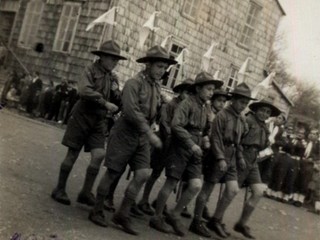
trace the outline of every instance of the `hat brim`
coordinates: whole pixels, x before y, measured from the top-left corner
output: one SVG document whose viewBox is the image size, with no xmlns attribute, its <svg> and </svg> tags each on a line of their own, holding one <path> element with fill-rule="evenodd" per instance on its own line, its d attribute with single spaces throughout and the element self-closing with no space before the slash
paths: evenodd
<svg viewBox="0 0 320 240">
<path fill-rule="evenodd" d="M 214 94 L 211 99 L 213 100 L 218 97 L 222 96 L 226 98 L 226 100 L 229 100 L 233 97 L 229 94 L 219 93 L 214 93 Z"/>
<path fill-rule="evenodd" d="M 278 108 L 271 104 L 263 102 L 254 102 L 249 105 L 249 109 L 254 112 L 256 112 L 258 108 L 265 107 L 267 107 L 271 109 L 271 113 L 270 117 L 274 117 L 280 115 L 281 113 L 281 112 Z"/>
<path fill-rule="evenodd" d="M 211 84 L 215 85 L 216 90 L 217 89 L 219 88 L 224 84 L 223 81 L 217 80 L 206 80 L 208 81 L 198 82 L 200 83 L 195 83 L 190 86 L 190 91 L 195 91 L 195 89 L 197 86 L 201 86 Z"/>
<path fill-rule="evenodd" d="M 250 100 L 258 100 L 254 98 L 253 98 L 250 96 L 238 93 L 234 93 L 230 92 L 231 96 L 231 99 L 234 95 L 235 96 L 246 98 Z"/>
<path fill-rule="evenodd" d="M 121 60 L 127 60 L 127 58 L 118 54 L 109 52 L 102 51 L 98 50 L 93 50 L 95 51 L 91 51 L 91 53 L 96 55 L 99 56 L 103 55 L 106 56 L 111 56 L 119 58 Z"/>
<path fill-rule="evenodd" d="M 176 93 L 186 90 L 190 90 L 189 89 L 192 84 L 185 83 L 181 83 L 183 84 L 180 84 L 174 87 L 172 90 Z"/>
<path fill-rule="evenodd" d="M 156 57 L 144 57 L 137 59 L 136 62 L 141 63 L 155 62 L 158 61 L 167 63 L 171 65 L 174 64 L 178 63 L 177 62 L 176 60 L 168 58 Z"/>
</svg>

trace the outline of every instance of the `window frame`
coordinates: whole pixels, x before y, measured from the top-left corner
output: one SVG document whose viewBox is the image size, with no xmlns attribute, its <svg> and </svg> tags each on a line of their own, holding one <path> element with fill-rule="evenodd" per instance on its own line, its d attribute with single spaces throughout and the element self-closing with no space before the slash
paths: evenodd
<svg viewBox="0 0 320 240">
<path fill-rule="evenodd" d="M 235 90 L 234 89 L 237 84 L 239 79 L 238 78 L 238 73 L 240 69 L 239 67 L 233 64 L 231 64 L 228 78 L 225 86 L 225 90 L 228 92 L 233 91 L 231 90 Z M 230 86 L 229 82 L 232 81 Z"/>
<path fill-rule="evenodd" d="M 80 15 L 81 14 L 82 6 L 80 2 L 64 2 L 63 6 L 59 20 L 58 27 L 56 32 L 53 46 L 52 50 L 56 52 L 66 53 L 70 53 L 71 52 L 78 24 Z M 67 51 L 63 51 L 64 45 L 67 41 L 66 40 L 67 33 L 71 30 L 69 28 L 71 20 L 75 20 L 74 27 L 73 27 L 69 45 Z M 78 7 L 78 13 L 76 17 L 71 17 L 73 11 L 75 7 Z M 68 16 L 64 15 L 66 10 L 67 6 L 71 6 L 70 12 Z M 65 29 L 67 30 L 63 30 L 63 22 L 65 21 L 67 22 L 67 26 Z M 61 45 L 59 48 L 58 43 L 61 35 L 62 35 Z"/>
<path fill-rule="evenodd" d="M 178 78 L 182 74 L 180 73 L 182 69 L 180 64 L 174 64 L 176 65 L 172 65 L 170 71 L 168 72 L 168 76 L 166 84 L 163 84 L 162 82 L 162 86 L 169 89 L 173 89 L 176 85 L 180 83 Z M 170 57 L 173 57 L 174 59 L 180 54 L 182 50 L 186 48 L 186 44 L 175 39 L 172 39 L 170 46 L 168 46 L 169 52 Z M 174 52 L 173 53 L 172 48 L 174 45 L 178 47 L 177 48 L 180 50 L 178 52 Z M 181 81 L 184 79 L 180 79 Z"/>
<path fill-rule="evenodd" d="M 252 42 L 252 40 L 256 31 L 256 28 L 259 21 L 259 17 L 262 9 L 262 6 L 259 4 L 253 1 L 250 1 L 246 16 L 245 22 L 242 28 L 240 39 L 238 43 L 242 46 L 246 47 L 246 48 L 250 46 Z M 252 8 L 254 12 L 252 14 Z M 249 32 L 249 31 L 251 31 L 250 35 Z"/>
<path fill-rule="evenodd" d="M 202 6 L 202 2 L 203 2 L 202 0 L 184 0 L 183 6 L 181 10 L 181 13 L 182 15 L 190 20 L 195 21 Z M 188 5 L 190 1 L 191 1 L 190 7 L 190 11 L 188 12 L 185 11 L 187 3 Z M 192 9 L 196 9 L 195 13 L 196 14 L 192 15 L 191 14 Z M 199 7 L 195 7 L 195 2 L 198 1 L 199 1 L 198 6 Z"/>
<path fill-rule="evenodd" d="M 41 0 L 31 0 L 31 1 L 27 3 L 27 6 L 24 14 L 22 26 L 21 27 L 19 36 L 18 41 L 18 46 L 24 48 L 28 49 L 32 48 L 36 41 L 44 9 L 45 5 L 45 3 Z M 34 10 L 37 9 L 31 4 L 41 4 L 40 8 L 41 8 L 39 12 Z M 36 15 L 38 18 L 38 20 L 36 24 L 30 24 L 33 20 Z M 25 41 L 27 38 L 27 42 Z M 29 29 L 26 28 L 28 27 Z"/>
</svg>

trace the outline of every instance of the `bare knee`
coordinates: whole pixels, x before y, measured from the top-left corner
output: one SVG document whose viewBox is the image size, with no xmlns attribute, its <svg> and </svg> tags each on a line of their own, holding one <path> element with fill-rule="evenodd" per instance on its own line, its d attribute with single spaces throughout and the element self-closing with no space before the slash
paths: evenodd
<svg viewBox="0 0 320 240">
<path fill-rule="evenodd" d="M 136 170 L 134 176 L 134 181 L 135 181 L 140 184 L 142 184 L 147 181 L 151 174 L 149 169 L 139 169 L 141 170 Z"/>
<path fill-rule="evenodd" d="M 69 166 L 73 166 L 73 165 L 77 159 L 79 155 L 80 151 L 81 150 L 72 149 L 74 148 L 69 148 L 66 156 L 63 163 Z"/>
<path fill-rule="evenodd" d="M 91 152 L 91 160 L 90 165 L 94 167 L 99 168 L 105 156 L 105 150 L 103 149 L 98 148 L 96 149 L 92 149 Z"/>
<path fill-rule="evenodd" d="M 202 183 L 201 179 L 193 179 L 189 181 L 188 186 L 189 191 L 194 192 L 192 193 L 197 193 L 201 190 L 202 184 Z"/>
</svg>

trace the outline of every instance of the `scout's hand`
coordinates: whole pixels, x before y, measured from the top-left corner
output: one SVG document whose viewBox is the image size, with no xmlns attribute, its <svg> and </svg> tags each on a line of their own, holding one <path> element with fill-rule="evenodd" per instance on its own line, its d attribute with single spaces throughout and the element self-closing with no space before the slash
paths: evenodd
<svg viewBox="0 0 320 240">
<path fill-rule="evenodd" d="M 151 145 L 157 148 L 162 148 L 162 142 L 158 136 L 152 132 L 149 132 L 147 135 Z"/>
<path fill-rule="evenodd" d="M 244 159 L 242 158 L 238 160 L 240 161 L 238 162 L 239 164 L 240 169 L 243 170 L 246 168 L 246 163 Z"/>
<path fill-rule="evenodd" d="M 226 161 L 222 159 L 223 160 L 220 160 L 218 164 L 219 168 L 220 171 L 225 172 L 227 169 L 227 165 Z"/>
<path fill-rule="evenodd" d="M 106 109 L 113 113 L 117 111 L 118 111 L 118 106 L 115 105 L 115 104 L 108 102 L 106 102 L 105 105 Z"/>
<path fill-rule="evenodd" d="M 209 138 L 210 137 L 206 136 L 204 137 L 203 138 L 203 148 L 205 149 L 209 149 L 211 145 L 210 142 Z"/>
<path fill-rule="evenodd" d="M 194 154 L 196 158 L 201 158 L 203 156 L 203 152 L 202 150 L 198 145 L 194 144 L 192 147 L 192 151 Z"/>
</svg>

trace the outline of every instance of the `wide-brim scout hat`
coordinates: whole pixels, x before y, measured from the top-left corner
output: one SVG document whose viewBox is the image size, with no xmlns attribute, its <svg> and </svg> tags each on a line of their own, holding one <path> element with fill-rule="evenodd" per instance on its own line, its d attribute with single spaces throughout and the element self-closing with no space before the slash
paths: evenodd
<svg viewBox="0 0 320 240">
<path fill-rule="evenodd" d="M 257 110 L 258 109 L 262 107 L 267 107 L 271 109 L 271 115 L 269 116 L 274 117 L 280 115 L 281 113 L 280 109 L 279 109 L 275 106 L 269 101 L 264 99 L 263 99 L 260 101 L 251 103 L 249 106 L 249 108 L 251 111 L 256 112 Z"/>
<path fill-rule="evenodd" d="M 178 62 L 175 60 L 170 58 L 170 56 L 168 52 L 162 47 L 158 45 L 152 47 L 147 51 L 146 56 L 143 57 L 136 60 L 136 62 L 141 63 L 145 63 L 158 61 L 167 63 L 171 65 L 171 64 L 175 64 Z"/>
<path fill-rule="evenodd" d="M 173 88 L 173 91 L 177 93 L 185 90 L 189 88 L 194 82 L 194 80 L 190 78 L 188 78 L 181 83 L 177 85 Z"/>
<path fill-rule="evenodd" d="M 194 91 L 196 87 L 197 86 L 201 86 L 209 84 L 214 84 L 216 89 L 221 87 L 222 86 L 224 82 L 223 81 L 214 79 L 212 75 L 206 72 L 201 72 L 196 76 L 194 84 L 190 87 L 190 91 Z"/>
<path fill-rule="evenodd" d="M 121 53 L 121 52 L 119 44 L 112 40 L 110 40 L 105 42 L 101 45 L 100 49 L 92 51 L 90 52 L 92 53 L 99 56 L 104 55 L 110 55 L 118 58 L 121 60 L 127 60 L 127 58 L 119 54 Z"/>
<path fill-rule="evenodd" d="M 246 83 L 240 83 L 240 84 L 236 86 L 234 90 L 231 92 L 230 93 L 232 97 L 235 96 L 242 97 L 252 100 L 258 100 L 256 99 L 251 97 L 251 91 L 249 87 Z"/>
<path fill-rule="evenodd" d="M 229 100 L 231 99 L 231 95 L 227 92 L 221 89 L 216 89 L 213 94 L 212 99 L 213 100 L 218 97 L 221 96 L 225 97 L 227 99 L 225 100 Z"/>
</svg>

